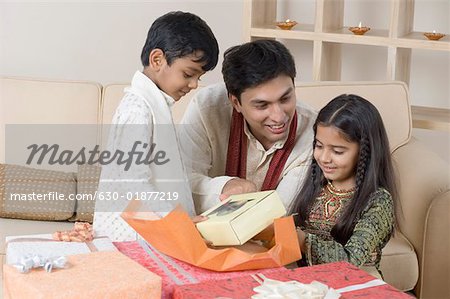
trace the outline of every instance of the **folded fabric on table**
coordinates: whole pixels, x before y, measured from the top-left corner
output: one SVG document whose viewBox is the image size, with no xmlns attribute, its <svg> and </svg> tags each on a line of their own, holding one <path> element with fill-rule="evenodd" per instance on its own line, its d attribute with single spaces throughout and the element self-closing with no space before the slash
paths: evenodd
<svg viewBox="0 0 450 299">
<path fill-rule="evenodd" d="M 162 278 L 162 299 L 172 298 L 173 290 L 175 286 L 179 285 L 196 283 L 204 281 L 236 278 L 252 274 L 259 273 L 268 274 L 276 271 L 281 268 L 275 268 L 259 270 L 252 270 L 229 272 L 218 272 L 200 268 L 168 256 L 160 252 L 143 240 L 138 241 L 124 242 L 114 242 L 119 251 L 131 258 L 152 272 L 158 275 Z"/>
<path fill-rule="evenodd" d="M 337 262 L 333 263 L 325 264 L 315 266 L 298 268 L 290 270 L 283 268 L 277 270 L 270 273 L 262 273 L 267 278 L 282 281 L 297 281 L 306 284 L 316 281 L 320 282 L 335 290 L 342 295 L 341 298 L 388 298 L 390 299 L 403 298 L 411 299 L 411 296 L 404 293 L 350 264 L 346 262 Z M 174 287 L 173 294 L 173 299 L 202 299 L 222 297 L 227 298 L 250 298 L 256 294 L 254 288 L 260 286 L 260 281 L 258 282 L 254 275 L 245 275 L 245 276 L 218 281 L 209 281 L 193 284 L 178 285 Z"/>
<path fill-rule="evenodd" d="M 88 298 L 93 299 L 101 299 L 105 298 L 114 299 L 138 298 L 159 299 L 161 295 L 161 278 L 119 252 L 96 252 L 69 256 L 66 267 L 62 269 L 58 269 L 48 273 L 42 269 L 34 269 L 24 275 L 11 265 L 3 265 L 3 293 L 4 299 L 55 299 L 59 298 L 72 299 Z"/>
</svg>

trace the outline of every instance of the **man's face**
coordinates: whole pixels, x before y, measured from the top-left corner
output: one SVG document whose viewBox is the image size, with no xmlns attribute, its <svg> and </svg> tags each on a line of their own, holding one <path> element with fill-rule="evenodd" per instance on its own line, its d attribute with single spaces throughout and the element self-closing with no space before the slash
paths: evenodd
<svg viewBox="0 0 450 299">
<path fill-rule="evenodd" d="M 154 78 L 155 84 L 163 91 L 177 101 L 193 89 L 197 88 L 199 79 L 205 72 L 202 68 L 204 62 L 195 62 L 199 58 L 194 54 L 179 58 L 173 60 L 171 65 L 169 66 L 165 58 L 161 58 L 161 64 L 159 70 Z"/>
<path fill-rule="evenodd" d="M 289 132 L 290 124 L 296 108 L 296 101 L 295 88 L 291 78 L 285 74 L 254 87 L 246 89 L 241 95 L 241 99 L 240 104 L 236 97 L 231 95 L 230 100 L 237 111 L 241 113 L 246 121 L 251 132 L 258 141 L 263 145 L 266 150 L 270 148 L 275 143 L 286 138 Z"/>
</svg>

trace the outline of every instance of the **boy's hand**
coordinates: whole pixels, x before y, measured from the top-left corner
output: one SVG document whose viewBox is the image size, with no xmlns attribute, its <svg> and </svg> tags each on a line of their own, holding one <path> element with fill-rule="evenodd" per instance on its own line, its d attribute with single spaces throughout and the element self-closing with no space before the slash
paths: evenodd
<svg viewBox="0 0 450 299">
<path fill-rule="evenodd" d="M 251 181 L 244 179 L 238 178 L 234 178 L 227 182 L 224 186 L 222 190 L 222 194 L 218 197 L 222 201 L 228 198 L 230 195 L 246 193 L 255 192 L 257 191 L 256 185 Z"/>
</svg>

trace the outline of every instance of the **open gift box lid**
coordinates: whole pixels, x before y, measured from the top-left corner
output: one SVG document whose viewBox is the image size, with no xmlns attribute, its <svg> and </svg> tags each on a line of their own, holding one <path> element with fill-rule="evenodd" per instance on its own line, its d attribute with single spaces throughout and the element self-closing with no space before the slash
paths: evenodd
<svg viewBox="0 0 450 299">
<path fill-rule="evenodd" d="M 235 195 L 231 195 L 227 200 L 222 202 L 201 214 L 209 218 L 205 221 L 200 222 L 195 225 L 203 237 L 203 238 L 211 242 L 215 246 L 238 245 L 242 245 L 271 224 L 272 224 L 274 219 L 285 215 L 286 213 L 284 206 L 275 190 L 266 191 Z"/>
</svg>

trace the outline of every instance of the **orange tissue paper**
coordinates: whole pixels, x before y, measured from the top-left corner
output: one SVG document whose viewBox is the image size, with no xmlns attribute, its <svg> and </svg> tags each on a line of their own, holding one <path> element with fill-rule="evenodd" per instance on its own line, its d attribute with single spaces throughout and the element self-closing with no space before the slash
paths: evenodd
<svg viewBox="0 0 450 299">
<path fill-rule="evenodd" d="M 213 248 L 208 247 L 186 212 L 178 206 L 165 217 L 160 219 L 145 219 L 136 209 L 138 203 L 132 202 L 122 214 L 122 218 L 149 243 L 162 253 L 190 264 L 202 268 L 217 271 L 236 271 L 280 267 L 299 260 L 301 256 L 297 235 L 292 217 L 286 217 L 275 219 L 274 224 L 274 232 L 270 235 L 259 239 L 267 241 L 274 239 L 274 245 L 269 249 L 261 245 L 248 242 L 241 246 Z"/>
</svg>

